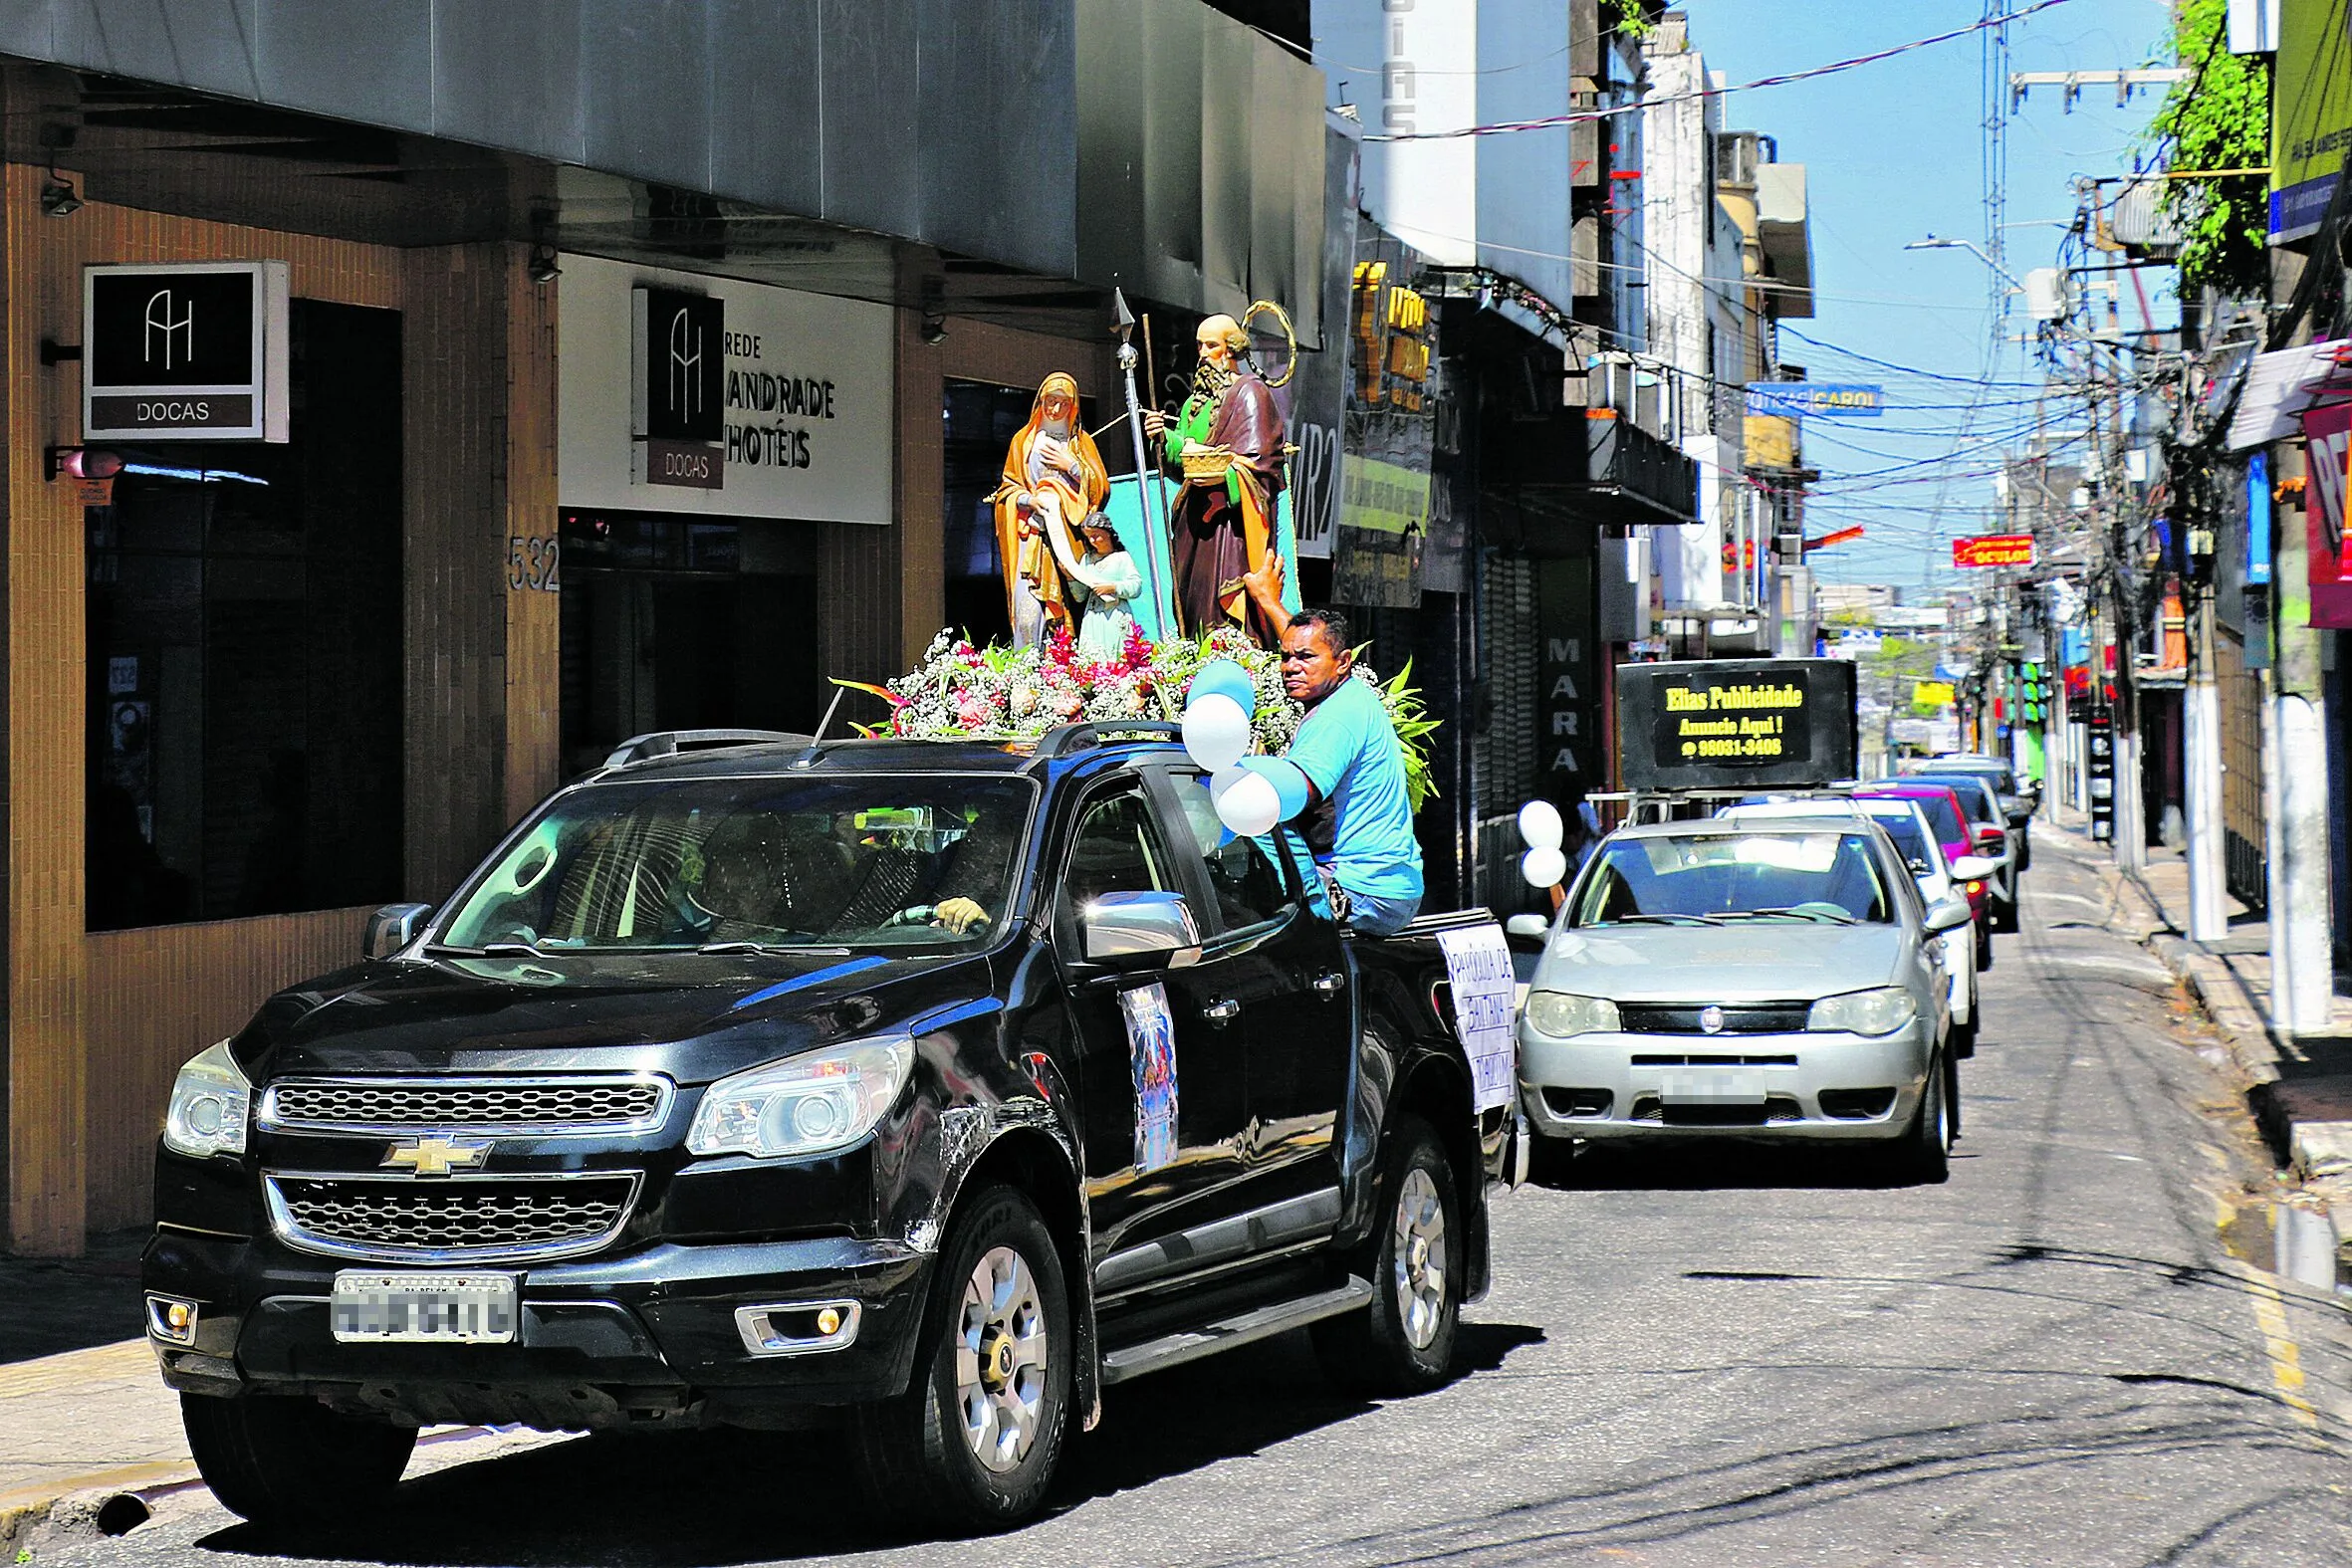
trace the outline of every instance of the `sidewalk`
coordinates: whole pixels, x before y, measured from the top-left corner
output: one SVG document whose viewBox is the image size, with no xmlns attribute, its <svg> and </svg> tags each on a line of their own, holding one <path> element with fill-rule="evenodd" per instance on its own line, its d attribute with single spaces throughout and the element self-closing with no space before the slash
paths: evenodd
<svg viewBox="0 0 2352 1568">
<path fill-rule="evenodd" d="M 91 1237 L 89 1256 L 66 1261 L 0 1255 L 0 1563 L 11 1563 L 49 1538 L 94 1535 L 132 1527 L 147 1518 L 147 1501 L 200 1486 L 181 1429 L 177 1396 L 163 1387 L 143 1331 L 143 1301 L 135 1261 L 148 1233 L 144 1230 Z M 408 1476 L 564 1439 L 518 1429 L 438 1429 L 422 1439 Z M 123 1494 L 135 1495 L 137 1503 L 101 1507 Z"/>
<path fill-rule="evenodd" d="M 71 1260 L 0 1257 L 0 1550 L 12 1558 L 61 1498 L 87 1492 L 136 1491 L 193 1480 L 174 1396 L 161 1385 L 142 1331 L 142 1302 L 136 1262 L 145 1232 L 94 1236 L 89 1256 Z"/>
<path fill-rule="evenodd" d="M 2352 1232 L 2352 1000 L 2336 998 L 2331 1027 L 2326 1034 L 2282 1037 L 2268 1024 L 2270 995 L 2269 926 L 2234 898 L 2228 899 L 2229 935 L 2215 943 L 2189 941 L 2187 864 L 2179 851 L 2151 847 L 2140 873 L 2114 871 L 2118 909 L 2115 928 L 2141 941 L 2186 982 L 2229 1040 L 2233 1054 L 2249 1084 L 2248 1103 L 2275 1154 L 2328 1198 L 2341 1232 Z"/>
</svg>

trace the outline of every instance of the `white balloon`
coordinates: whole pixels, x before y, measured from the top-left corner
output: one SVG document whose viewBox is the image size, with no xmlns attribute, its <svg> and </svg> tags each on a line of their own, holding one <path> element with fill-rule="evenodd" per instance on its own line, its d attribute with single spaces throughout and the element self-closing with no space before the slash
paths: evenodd
<svg viewBox="0 0 2352 1568">
<path fill-rule="evenodd" d="M 1182 734 L 1185 747 L 1193 762 L 1213 775 L 1228 770 L 1249 752 L 1252 737 L 1250 716 L 1232 698 L 1218 694 L 1208 694 L 1192 700 L 1182 715 Z"/>
<path fill-rule="evenodd" d="M 1213 800 L 1221 799 L 1225 792 L 1249 774 L 1237 766 L 1213 773 L 1209 781 L 1209 787 Z"/>
<path fill-rule="evenodd" d="M 1524 804 L 1518 814 L 1518 826 L 1525 842 L 1532 849 L 1559 849 L 1564 840 L 1564 822 L 1558 809 L 1548 800 L 1534 799 Z"/>
<path fill-rule="evenodd" d="M 1281 803 L 1275 784 L 1261 774 L 1245 773 L 1215 798 L 1218 814 L 1224 825 L 1239 837 L 1257 837 L 1270 831 L 1281 819 Z"/>
<path fill-rule="evenodd" d="M 1567 871 L 1567 863 L 1564 853 L 1556 847 L 1535 847 L 1526 852 L 1522 860 L 1523 876 L 1530 886 L 1540 889 L 1548 889 L 1564 881 Z"/>
</svg>

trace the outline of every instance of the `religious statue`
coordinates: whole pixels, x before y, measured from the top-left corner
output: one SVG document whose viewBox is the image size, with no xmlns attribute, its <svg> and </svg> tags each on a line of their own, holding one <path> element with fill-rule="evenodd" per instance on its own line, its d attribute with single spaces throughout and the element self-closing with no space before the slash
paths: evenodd
<svg viewBox="0 0 2352 1568">
<path fill-rule="evenodd" d="M 1089 587 L 1074 535 L 1098 514 L 1110 491 L 1107 473 L 1095 444 L 1079 423 L 1077 386 L 1071 375 L 1055 371 L 1041 384 L 1028 423 L 1012 437 L 994 504 L 999 555 L 1006 585 L 1013 643 L 1017 648 L 1037 644 L 1057 627 L 1072 625 L 1076 615 L 1070 582 Z"/>
<path fill-rule="evenodd" d="M 1243 580 L 1249 574 L 1264 576 L 1278 547 L 1278 501 L 1284 485 L 1286 446 L 1284 424 L 1267 383 L 1245 359 L 1249 336 L 1232 317 L 1217 314 L 1203 321 L 1196 336 L 1199 356 L 1191 394 L 1173 420 L 1156 409 L 1143 415 L 1147 434 L 1161 443 L 1161 460 L 1182 472 L 1184 481 L 1170 519 L 1176 606 L 1182 629 L 1191 635 L 1228 621 L 1242 627 L 1265 648 L 1278 647 L 1281 630 Z"/>
</svg>

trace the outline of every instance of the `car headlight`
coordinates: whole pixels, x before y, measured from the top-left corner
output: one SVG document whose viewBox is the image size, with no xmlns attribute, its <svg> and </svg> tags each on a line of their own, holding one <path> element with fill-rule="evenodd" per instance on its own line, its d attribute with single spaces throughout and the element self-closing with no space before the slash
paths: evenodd
<svg viewBox="0 0 2352 1568">
<path fill-rule="evenodd" d="M 858 1042 L 746 1071 L 717 1081 L 704 1094 L 686 1141 L 689 1151 L 697 1156 L 735 1154 L 764 1158 L 812 1155 L 843 1148 L 863 1138 L 889 1109 L 907 1080 L 915 1056 L 911 1038 L 903 1036 Z"/>
<path fill-rule="evenodd" d="M 1620 1017 L 1618 1007 L 1608 999 L 1545 991 L 1534 991 L 1529 994 L 1526 1006 L 1526 1015 L 1530 1024 L 1541 1034 L 1564 1037 L 1583 1033 L 1613 1031 L 1619 1027 Z"/>
<path fill-rule="evenodd" d="M 247 1146 L 248 1116 L 252 1095 L 251 1085 L 230 1053 L 228 1040 L 221 1040 L 182 1065 L 171 1088 L 163 1134 L 164 1145 L 174 1152 L 196 1158 L 243 1153 Z"/>
<path fill-rule="evenodd" d="M 1908 990 L 1900 988 L 1879 988 L 1823 998 L 1813 1004 L 1809 1011 L 1807 1029 L 1818 1031 L 1839 1031 L 1867 1035 L 1885 1035 L 1903 1026 L 1917 1015 L 1917 1006 Z"/>
</svg>

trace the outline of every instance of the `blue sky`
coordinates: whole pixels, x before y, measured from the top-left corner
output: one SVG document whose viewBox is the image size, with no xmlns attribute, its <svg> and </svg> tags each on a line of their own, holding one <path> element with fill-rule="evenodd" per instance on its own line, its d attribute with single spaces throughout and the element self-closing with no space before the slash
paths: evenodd
<svg viewBox="0 0 2352 1568">
<path fill-rule="evenodd" d="M 1868 537 L 1810 558 L 1825 581 L 1953 585 L 1948 539 L 1979 531 L 1996 496 L 1985 471 L 1999 460 L 1987 441 L 2030 427 L 2039 372 L 2020 345 L 2000 344 L 1988 374 L 1987 345 L 1994 333 L 1984 264 L 1965 250 L 1904 251 L 1903 246 L 1930 233 L 1985 242 L 1982 36 L 1972 36 L 1808 82 L 1730 95 L 1723 124 L 1774 135 L 1781 160 L 1806 163 L 1817 314 L 1782 331 L 1782 353 L 1815 380 L 1882 383 L 1892 405 L 1884 418 L 1806 421 L 1806 460 L 1825 474 L 1809 514 L 1810 535 L 1861 522 Z M 1983 0 L 1686 0 L 1692 42 L 1730 85 L 1839 60 L 1967 25 L 1984 16 Z M 2147 88 L 2119 111 L 2111 88 L 2087 87 L 2069 114 L 2056 88 L 2035 88 L 2020 111 L 2007 118 L 2006 245 L 2011 271 L 2054 264 L 2061 229 L 2035 220 L 2071 218 L 2074 177 L 2129 171 L 2135 140 L 2161 100 Z M 2009 26 L 2011 71 L 2100 71 L 2156 63 L 2170 15 L 2165 0 L 2070 0 Z M 2176 319 L 2157 272 L 2142 274 L 2159 327 Z M 1869 365 L 1839 348 L 1958 379 L 1943 381 Z M 2139 327 L 2139 305 L 2127 280 L 2121 293 L 2124 325 Z M 2079 428 L 2074 410 L 2052 403 L 2052 427 Z M 2024 331 L 2022 301 L 2012 301 L 2007 333 Z"/>
</svg>

